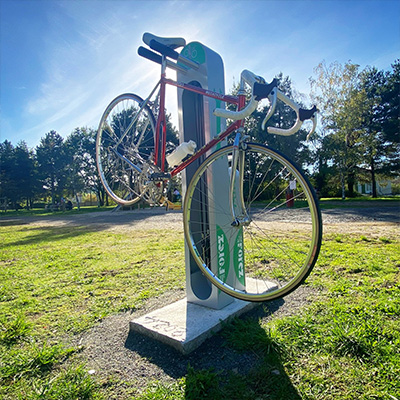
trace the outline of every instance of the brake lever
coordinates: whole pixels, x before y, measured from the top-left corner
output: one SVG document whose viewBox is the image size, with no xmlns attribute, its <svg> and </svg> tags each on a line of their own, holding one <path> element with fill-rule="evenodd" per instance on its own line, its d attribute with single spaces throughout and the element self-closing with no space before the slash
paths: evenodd
<svg viewBox="0 0 400 400">
<path fill-rule="evenodd" d="M 316 128 L 317 122 L 316 114 L 318 110 L 315 104 L 310 110 L 300 108 L 299 111 L 299 119 L 304 122 L 304 121 L 308 119 L 312 121 L 313 125 L 311 130 L 308 134 L 305 141 L 309 141 L 310 136 L 313 134 Z"/>
<path fill-rule="evenodd" d="M 317 117 L 316 113 L 310 118 L 308 118 L 312 121 L 313 125 L 311 130 L 307 135 L 306 140 L 308 143 L 310 136 L 311 138 L 311 136 L 315 131 L 317 124 Z"/>
<path fill-rule="evenodd" d="M 268 100 L 269 100 L 271 105 L 269 110 L 264 119 L 261 126 L 262 130 L 265 130 L 265 127 L 267 122 L 272 116 L 275 111 L 276 106 L 277 102 L 277 93 L 278 89 L 275 87 L 268 96 Z"/>
<path fill-rule="evenodd" d="M 310 110 L 299 108 L 299 113 L 298 111 L 299 119 L 302 121 L 304 121 L 308 119 L 312 119 L 312 118 L 318 110 L 316 106 L 315 104 Z"/>
</svg>

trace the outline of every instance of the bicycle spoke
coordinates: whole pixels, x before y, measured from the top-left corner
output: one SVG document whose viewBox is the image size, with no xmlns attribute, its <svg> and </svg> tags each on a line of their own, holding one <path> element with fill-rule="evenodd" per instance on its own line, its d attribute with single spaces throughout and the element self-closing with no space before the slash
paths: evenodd
<svg viewBox="0 0 400 400">
<path fill-rule="evenodd" d="M 264 146 L 249 144 L 247 149 L 243 152 L 245 170 L 244 175 L 243 192 L 246 209 L 242 211 L 249 216 L 250 221 L 245 220 L 237 226 L 232 226 L 229 196 L 223 194 L 221 187 L 229 187 L 229 173 L 223 172 L 223 165 L 228 171 L 228 162 L 219 160 L 232 159 L 232 146 L 219 150 L 204 161 L 188 187 L 184 205 L 184 219 L 185 235 L 193 256 L 207 278 L 220 289 L 241 299 L 259 301 L 283 296 L 296 288 L 307 276 L 315 262 L 321 239 L 320 217 L 313 193 L 303 175 L 284 157 Z M 217 233 L 223 230 L 227 243 L 224 251 L 228 251 L 231 265 L 223 268 L 232 272 L 225 282 L 218 278 Z M 246 282 L 252 282 L 251 286 L 240 290 L 233 274 L 237 240 L 243 241 Z M 208 216 L 204 221 L 194 215 L 192 210 L 203 210 L 208 211 Z M 297 181 L 295 192 L 289 192 L 290 188 L 289 181 Z M 235 196 L 239 195 L 240 182 L 236 182 L 234 192 Z M 238 198 L 235 207 L 239 207 L 241 202 Z M 226 184 L 220 179 L 227 179 Z M 215 171 L 219 172 L 214 176 Z"/>
<path fill-rule="evenodd" d="M 107 192 L 115 202 L 124 205 L 131 205 L 142 198 L 142 189 L 144 189 L 147 197 L 151 187 L 145 185 L 147 178 L 142 175 L 143 168 L 150 160 L 151 155 L 154 151 L 154 142 L 155 124 L 153 115 L 149 108 L 143 105 L 143 100 L 132 94 L 126 94 L 116 98 L 105 111 L 99 126 L 96 143 L 96 159 L 102 182 Z"/>
</svg>

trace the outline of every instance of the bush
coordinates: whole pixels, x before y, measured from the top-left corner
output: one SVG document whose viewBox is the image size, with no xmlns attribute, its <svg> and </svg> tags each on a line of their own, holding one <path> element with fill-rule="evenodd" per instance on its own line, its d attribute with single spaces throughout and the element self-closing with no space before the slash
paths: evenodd
<svg viewBox="0 0 400 400">
<path fill-rule="evenodd" d="M 37 202 L 39 203 L 34 203 L 32 208 L 35 208 L 44 209 L 47 204 L 46 202 Z"/>
</svg>

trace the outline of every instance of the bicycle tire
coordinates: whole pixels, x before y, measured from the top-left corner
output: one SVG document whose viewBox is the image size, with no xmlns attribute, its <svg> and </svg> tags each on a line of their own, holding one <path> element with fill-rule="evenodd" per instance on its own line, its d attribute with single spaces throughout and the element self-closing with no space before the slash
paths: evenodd
<svg viewBox="0 0 400 400">
<path fill-rule="evenodd" d="M 191 254 L 201 271 L 213 285 L 233 297 L 248 301 L 263 301 L 276 299 L 284 296 L 295 290 L 308 276 L 316 263 L 321 246 L 322 234 L 322 224 L 321 215 L 316 195 L 307 178 L 299 168 L 283 154 L 263 145 L 247 143 L 241 151 L 244 167 L 243 190 L 246 207 L 251 222 L 246 226 L 236 227 L 232 226 L 233 219 L 229 204 L 229 195 L 226 194 L 230 179 L 229 162 L 233 153 L 233 146 L 227 146 L 210 155 L 199 167 L 193 176 L 187 188 L 184 201 L 184 228 L 185 238 Z M 289 198 L 285 196 L 291 185 L 296 186 Z M 236 199 L 241 195 L 237 183 L 234 191 Z M 235 203 L 235 210 L 241 210 Z M 201 210 L 209 211 L 202 215 Z"/>
<path fill-rule="evenodd" d="M 115 98 L 106 108 L 100 121 L 96 139 L 96 159 L 97 167 L 101 181 L 108 195 L 117 203 L 124 206 L 128 206 L 137 202 L 144 196 L 142 184 L 144 179 L 143 168 L 152 165 L 152 158 L 154 151 L 155 129 L 155 119 L 153 113 L 147 105 L 140 111 L 144 99 L 134 94 L 126 93 Z M 133 118 L 137 118 L 135 123 L 131 124 Z"/>
</svg>

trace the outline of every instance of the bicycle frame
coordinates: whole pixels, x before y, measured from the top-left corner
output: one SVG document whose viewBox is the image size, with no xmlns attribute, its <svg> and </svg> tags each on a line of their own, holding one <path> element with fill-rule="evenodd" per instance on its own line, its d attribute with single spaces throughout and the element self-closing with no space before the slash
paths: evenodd
<svg viewBox="0 0 400 400">
<path fill-rule="evenodd" d="M 296 112 L 296 122 L 289 129 L 267 126 L 267 132 L 287 136 L 296 133 L 307 119 L 312 119 L 314 131 L 316 107 L 303 109 L 279 90 L 277 80 L 268 83 L 261 77 L 248 70 L 242 70 L 240 77 L 240 87 L 237 96 L 216 93 L 222 85 L 216 70 L 211 90 L 200 87 L 191 79 L 203 82 L 202 70 L 213 69 L 213 65 L 191 54 L 188 59 L 174 50 L 184 45 L 185 40 L 181 38 L 162 38 L 146 33 L 143 37 L 144 42 L 161 55 L 139 46 L 138 54 L 161 65 L 161 73 L 147 98 L 143 98 L 133 93 L 125 93 L 118 96 L 108 105 L 101 118 L 96 139 L 96 161 L 100 178 L 108 194 L 119 204 L 129 206 L 143 200 L 152 206 L 163 205 L 168 193 L 178 182 L 167 182 L 189 166 L 183 177 L 183 225 L 186 243 L 185 256 L 191 255 L 186 271 L 192 273 L 196 264 L 204 276 L 219 290 L 244 301 L 262 301 L 278 298 L 293 291 L 307 278 L 315 264 L 321 246 L 322 222 L 316 196 L 306 176 L 289 158 L 265 145 L 250 142 L 250 136 L 245 135 L 244 120 L 254 112 L 263 99 L 269 99 L 269 108 L 262 127 L 272 115 L 278 99 Z M 167 156 L 166 85 L 177 88 L 184 113 L 179 121 L 185 125 L 185 141 L 194 138 L 199 147 L 194 154 L 179 161 L 178 154 L 187 154 L 181 148 Z M 175 79 L 166 78 L 166 67 L 183 73 Z M 212 116 L 234 121 L 225 129 Z M 219 106 L 219 102 L 230 105 L 235 111 Z M 251 87 L 251 97 L 246 98 L 246 86 Z"/>
<path fill-rule="evenodd" d="M 202 95 L 211 98 L 217 99 L 221 101 L 236 105 L 240 111 L 244 106 L 246 101 L 244 93 L 238 96 L 224 95 L 213 91 L 192 85 L 172 80 L 173 79 L 166 78 L 165 67 L 163 64 L 161 78 L 149 96 L 144 102 L 143 107 L 147 105 L 155 91 L 160 87 L 159 94 L 159 113 L 157 117 L 156 128 L 154 163 L 159 166 L 162 172 L 165 172 L 166 144 L 166 127 L 165 104 L 165 96 L 166 86 L 169 85 Z M 217 144 L 223 140 L 237 129 L 243 126 L 244 120 L 237 120 L 230 125 L 227 129 L 211 140 L 186 160 L 176 167 L 170 172 L 171 177 L 175 176 L 193 162 L 206 153 Z M 160 143 L 161 145 L 161 153 L 160 150 Z"/>
</svg>

